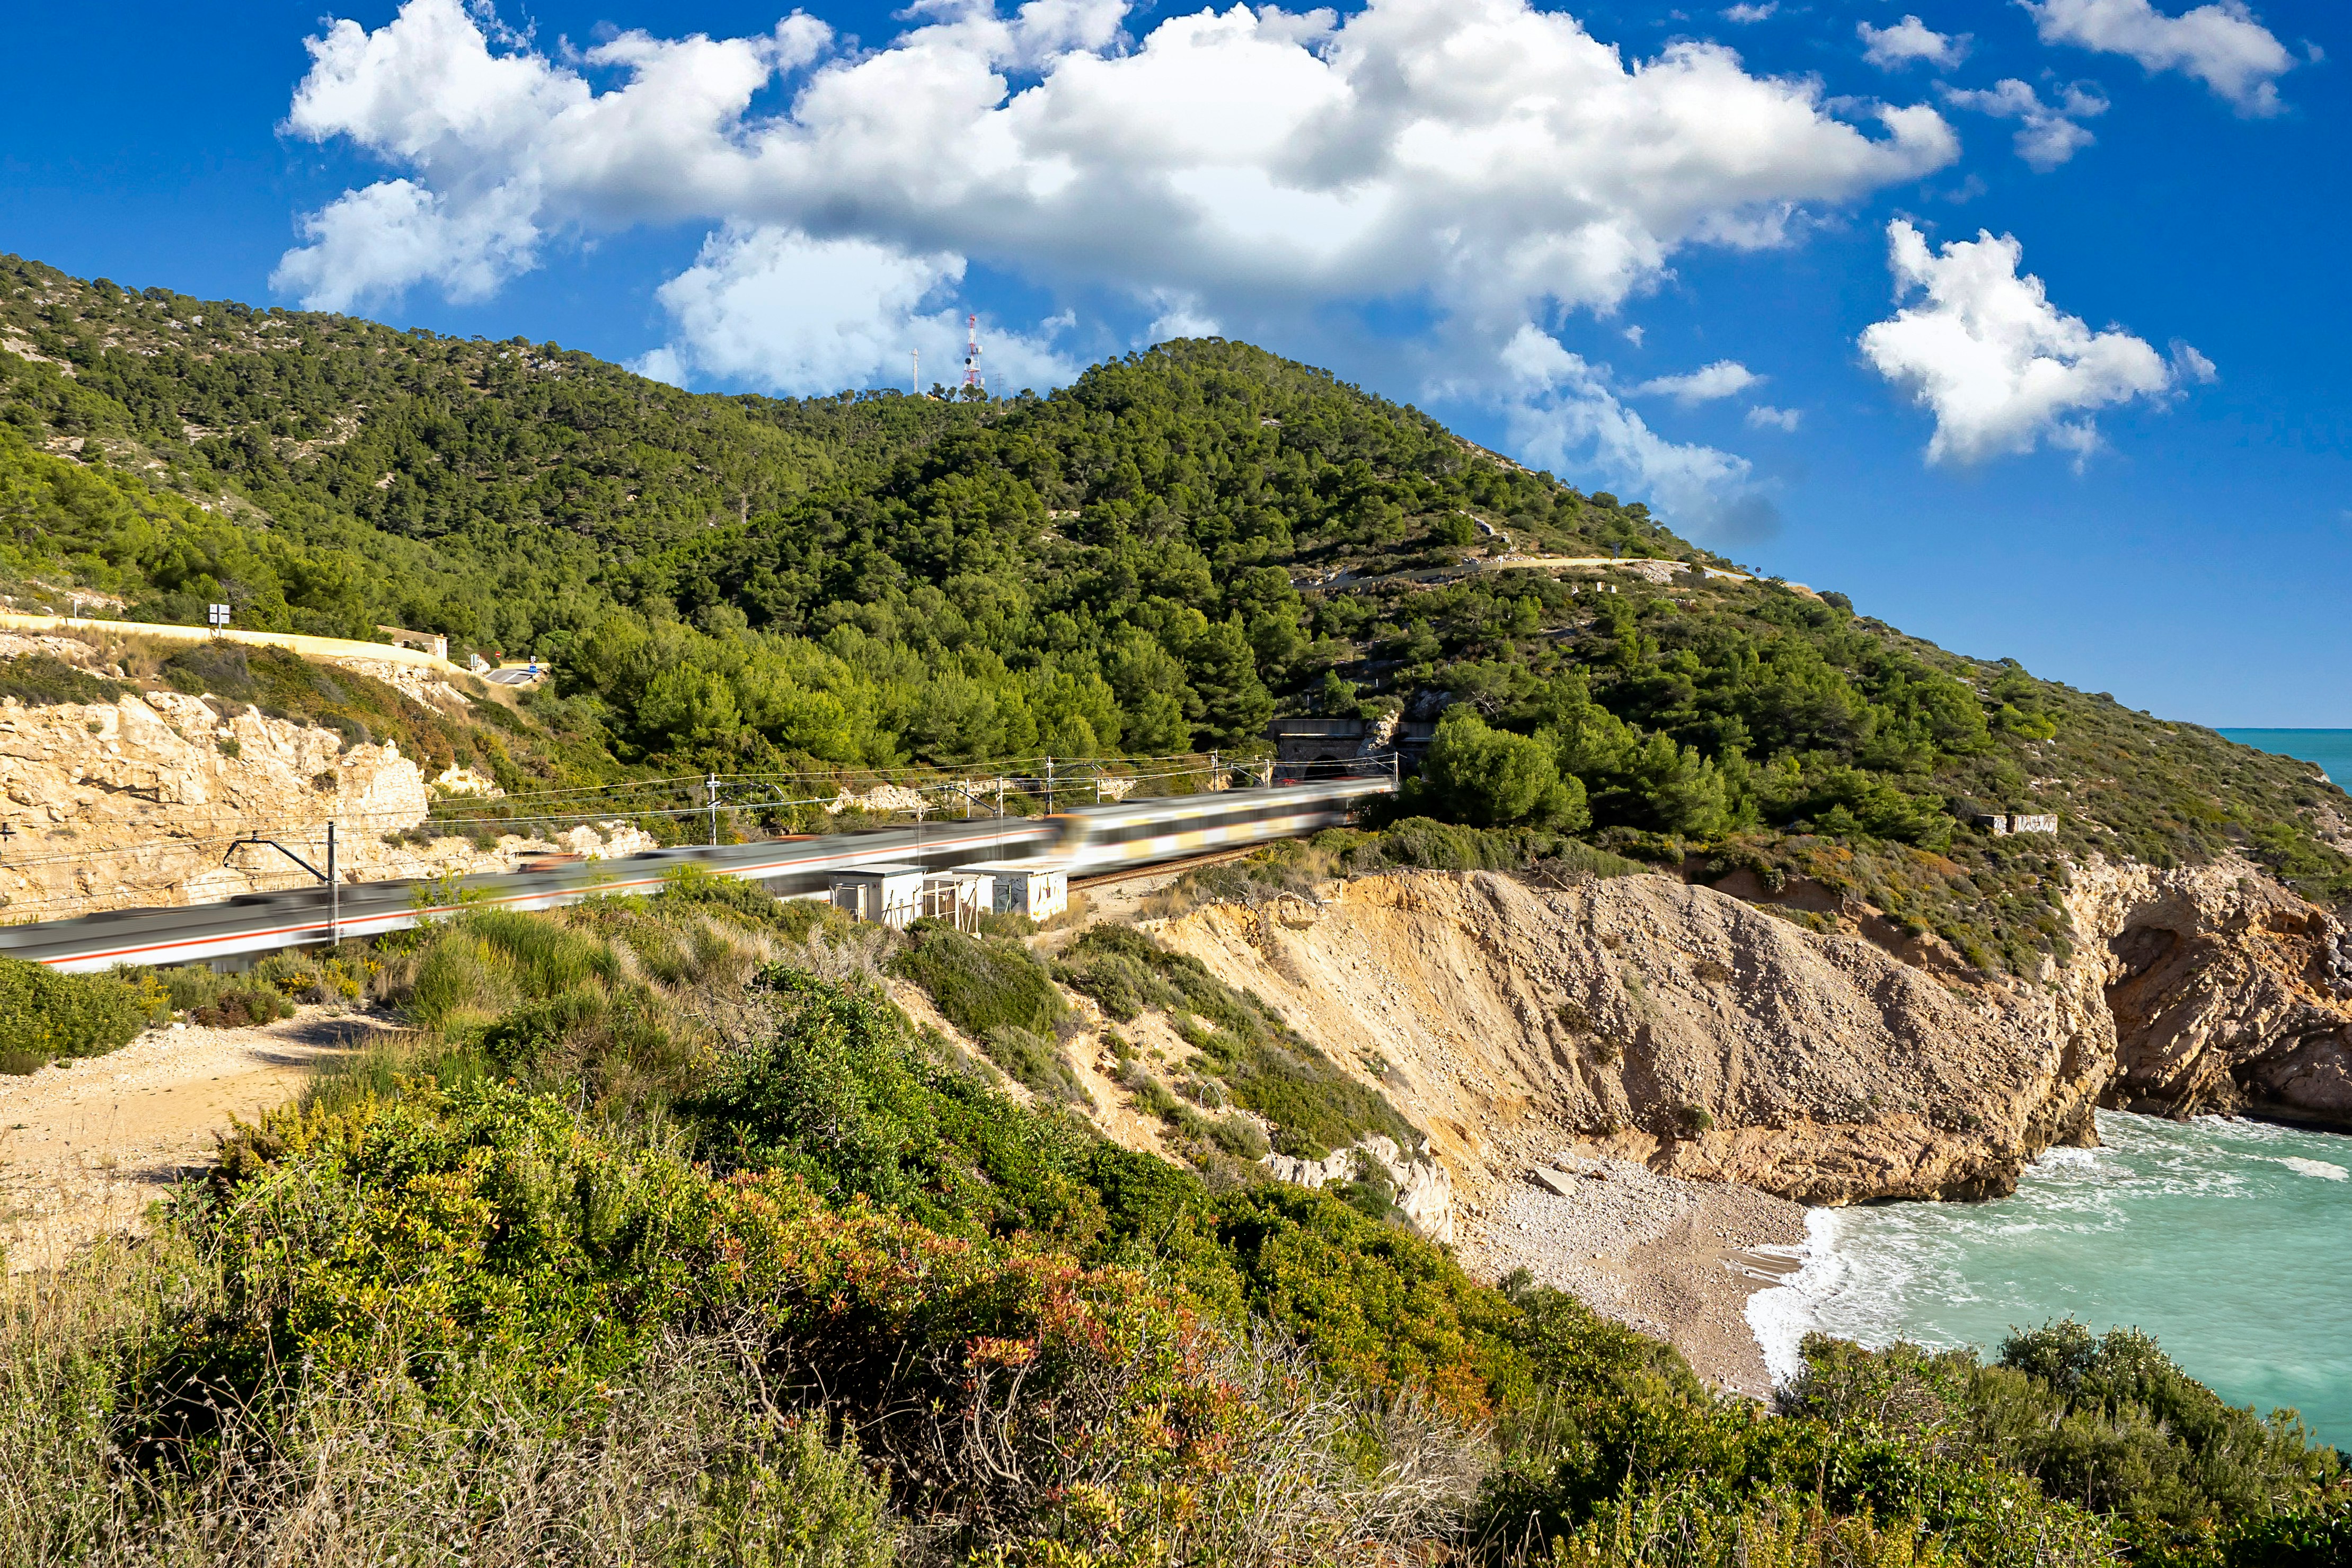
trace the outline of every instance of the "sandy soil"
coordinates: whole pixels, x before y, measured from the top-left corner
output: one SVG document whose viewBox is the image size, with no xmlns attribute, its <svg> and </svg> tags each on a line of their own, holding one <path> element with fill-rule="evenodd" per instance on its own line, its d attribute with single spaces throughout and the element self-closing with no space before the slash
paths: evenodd
<svg viewBox="0 0 2352 1568">
<path fill-rule="evenodd" d="M 176 1181 L 208 1166 L 221 1133 L 234 1117 L 248 1117 L 296 1096 L 321 1061 L 352 1048 L 382 1024 L 365 1016 L 306 1007 L 296 1017 L 258 1028 L 214 1030 L 184 1025 L 152 1030 L 119 1051 L 19 1077 L 0 1077 L 0 1239 L 11 1273 L 52 1266 L 100 1234 L 138 1227 L 148 1207 Z"/>
</svg>

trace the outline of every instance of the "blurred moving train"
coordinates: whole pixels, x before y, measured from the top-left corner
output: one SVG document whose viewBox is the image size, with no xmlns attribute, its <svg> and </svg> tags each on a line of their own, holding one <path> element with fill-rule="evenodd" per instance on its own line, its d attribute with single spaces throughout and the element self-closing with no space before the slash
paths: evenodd
<svg viewBox="0 0 2352 1568">
<path fill-rule="evenodd" d="M 763 883 L 779 897 L 827 897 L 836 873 L 887 864 L 919 866 L 934 873 L 990 861 L 1051 859 L 1076 878 L 1307 834 L 1349 822 L 1367 799 L 1394 791 L 1392 778 L 1382 775 L 1093 805 L 1050 816 L 955 821 L 714 847 L 678 847 L 618 859 L 557 862 L 461 879 L 458 898 L 439 904 L 404 879 L 249 894 L 216 904 L 120 910 L 68 920 L 0 928 L 0 953 L 73 972 L 119 966 L 231 962 L 268 951 L 381 935 L 466 907 L 545 909 L 593 895 L 650 894 L 679 865 Z"/>
</svg>

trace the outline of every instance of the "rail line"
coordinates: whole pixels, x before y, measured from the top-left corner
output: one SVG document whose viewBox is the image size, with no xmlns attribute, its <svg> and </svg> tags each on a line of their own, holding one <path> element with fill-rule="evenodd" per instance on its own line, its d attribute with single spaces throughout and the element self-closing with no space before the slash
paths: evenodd
<svg viewBox="0 0 2352 1568">
<path fill-rule="evenodd" d="M 1070 890 L 1076 892 L 1149 876 L 1177 874 L 1244 858 L 1254 852 L 1257 845 L 1224 850 L 1183 859 L 1128 867 L 1069 881 Z"/>
<path fill-rule="evenodd" d="M 90 971 L 125 965 L 233 964 L 264 952 L 380 936 L 474 908 L 541 911 L 599 895 L 654 894 L 683 868 L 762 883 L 778 897 L 826 897 L 838 873 L 898 865 L 933 873 L 1011 861 L 1045 862 L 1070 873 L 1073 886 L 1101 885 L 1106 879 L 1234 859 L 1257 845 L 1345 824 L 1370 798 L 1393 792 L 1393 780 L 1384 767 L 1380 774 L 1089 806 L 1049 817 L 977 819 L 716 847 L 680 847 L 614 860 L 576 862 L 444 883 L 398 881 L 320 886 L 238 896 L 223 903 L 119 910 L 71 919 L 0 928 L 0 952 L 67 971 Z"/>
</svg>

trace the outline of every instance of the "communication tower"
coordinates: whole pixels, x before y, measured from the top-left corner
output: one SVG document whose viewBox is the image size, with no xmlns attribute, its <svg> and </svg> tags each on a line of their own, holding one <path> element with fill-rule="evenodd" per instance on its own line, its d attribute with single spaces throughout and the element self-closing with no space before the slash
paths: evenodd
<svg viewBox="0 0 2352 1568">
<path fill-rule="evenodd" d="M 977 314 L 968 315 L 968 342 L 963 385 L 966 389 L 977 392 L 984 391 L 984 381 L 980 366 L 981 350 L 977 340 Z"/>
</svg>

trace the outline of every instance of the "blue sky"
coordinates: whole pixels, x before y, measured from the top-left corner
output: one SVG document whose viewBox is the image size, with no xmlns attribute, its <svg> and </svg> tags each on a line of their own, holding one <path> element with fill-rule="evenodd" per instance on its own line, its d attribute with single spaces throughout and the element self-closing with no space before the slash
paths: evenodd
<svg viewBox="0 0 2352 1568">
<path fill-rule="evenodd" d="M 1170 331 L 1218 329 L 1323 365 L 1590 486 L 1645 497 L 1694 537 L 1949 645 L 2206 724 L 2352 726 L 2343 584 L 2352 566 L 2347 252 L 2347 26 L 2340 7 L 2112 0 L 1964 5 L 1910 0 L 1693 8 L 1530 6 L 1525 0 L 1376 0 L 1319 16 L 1074 0 L 894 9 L 815 0 L 804 16 L 736 0 L 520 5 L 310 3 L 215 9 L 131 4 L 102 27 L 54 7 L 10 17 L 14 94 L 0 102 L 0 247 L 122 284 L 343 309 L 456 333 L 554 339 L 694 386 L 794 392 L 902 382 L 919 347 L 926 380 L 953 380 L 962 313 L 981 314 L 993 382 L 1041 384 Z"/>
</svg>

